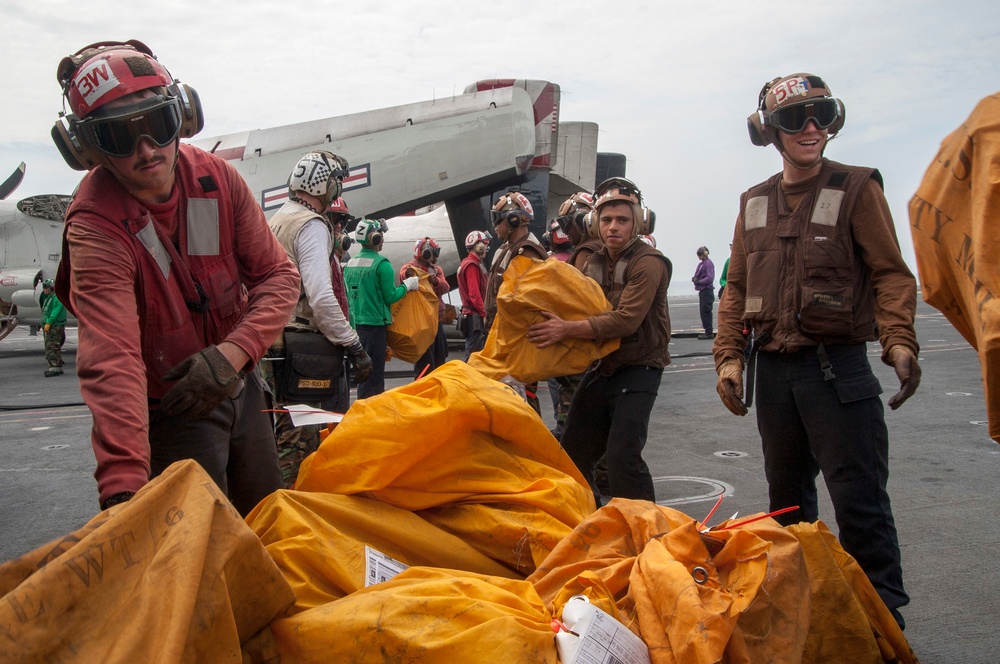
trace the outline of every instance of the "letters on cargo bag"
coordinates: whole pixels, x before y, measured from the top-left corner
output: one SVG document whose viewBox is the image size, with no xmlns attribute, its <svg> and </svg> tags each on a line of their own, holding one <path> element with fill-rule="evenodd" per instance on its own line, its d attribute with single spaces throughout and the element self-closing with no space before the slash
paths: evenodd
<svg viewBox="0 0 1000 664">
<path fill-rule="evenodd" d="M 267 626 L 294 602 L 292 590 L 256 535 L 247 526 L 225 496 L 196 461 L 186 460 L 174 463 L 126 502 L 99 513 L 85 526 L 0 567 L 0 620 L 4 633 L 1 660 L 24 662 L 178 662 L 262 661 L 276 648 Z"/>
<path fill-rule="evenodd" d="M 1000 232 L 996 229 L 1000 214 L 1000 186 L 996 178 L 997 161 L 1000 156 L 1000 94 L 994 94 L 981 100 L 966 121 L 942 141 L 939 152 L 929 166 L 919 187 L 909 204 L 909 216 L 923 299 L 942 312 L 978 353 L 981 367 L 990 437 L 1000 443 L 1000 297 L 1000 264 L 996 259 L 1000 251 Z"/>
</svg>

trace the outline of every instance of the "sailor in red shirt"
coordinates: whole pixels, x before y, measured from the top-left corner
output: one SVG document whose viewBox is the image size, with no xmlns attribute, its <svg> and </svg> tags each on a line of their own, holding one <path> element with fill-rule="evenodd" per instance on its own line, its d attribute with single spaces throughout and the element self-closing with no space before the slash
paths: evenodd
<svg viewBox="0 0 1000 664">
<path fill-rule="evenodd" d="M 463 322 L 461 326 L 465 341 L 465 358 L 467 362 L 472 353 L 480 351 L 484 347 L 486 338 L 485 325 L 485 307 L 484 300 L 488 276 L 488 272 L 483 262 L 488 251 L 491 234 L 483 231 L 472 231 L 466 236 L 465 243 L 468 254 L 461 263 L 457 273 L 457 279 L 462 306 Z"/>
<path fill-rule="evenodd" d="M 57 287 L 61 299 L 79 320 L 78 371 L 82 395 L 93 415 L 92 443 L 97 461 L 96 476 L 102 509 L 127 500 L 174 461 L 190 458 L 199 462 L 243 515 L 282 484 L 268 406 L 256 364 L 287 321 L 298 295 L 299 276 L 268 228 L 262 211 L 240 175 L 224 160 L 178 141 L 196 134 L 204 124 L 197 92 L 173 79 L 144 43 L 133 41 L 94 44 L 61 61 L 57 74 L 69 109 L 52 130 L 54 140 L 70 167 L 88 171 L 67 213 Z"/>
</svg>

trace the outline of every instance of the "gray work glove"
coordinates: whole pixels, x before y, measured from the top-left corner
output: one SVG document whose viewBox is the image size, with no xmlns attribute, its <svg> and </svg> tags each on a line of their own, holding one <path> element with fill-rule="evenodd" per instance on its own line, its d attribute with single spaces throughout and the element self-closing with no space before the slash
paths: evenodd
<svg viewBox="0 0 1000 664">
<path fill-rule="evenodd" d="M 160 406 L 167 414 L 191 419 L 203 418 L 218 406 L 232 391 L 242 377 L 242 373 L 235 370 L 228 360 L 214 344 L 186 359 L 171 369 L 163 378 L 168 381 L 178 381 L 161 400 Z"/>
<path fill-rule="evenodd" d="M 722 401 L 729 411 L 738 416 L 744 416 L 749 411 L 743 401 L 743 365 L 738 359 L 728 359 L 719 366 L 718 371 L 717 391 Z"/>
<path fill-rule="evenodd" d="M 403 280 L 403 284 L 406 287 L 407 291 L 416 291 L 419 287 L 419 278 L 416 276 L 411 276 Z"/>
<path fill-rule="evenodd" d="M 347 348 L 347 352 L 355 369 L 355 378 L 358 383 L 364 382 L 369 376 L 372 370 L 372 360 L 359 341 L 353 346 Z"/>
</svg>

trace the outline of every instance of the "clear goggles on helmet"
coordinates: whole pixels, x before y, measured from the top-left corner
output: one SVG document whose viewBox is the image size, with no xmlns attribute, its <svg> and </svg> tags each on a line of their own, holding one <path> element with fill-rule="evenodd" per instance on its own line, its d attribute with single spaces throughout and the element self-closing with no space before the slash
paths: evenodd
<svg viewBox="0 0 1000 664">
<path fill-rule="evenodd" d="M 574 227 L 581 229 L 584 227 L 584 220 L 589 211 L 586 209 L 577 209 L 569 214 L 556 217 L 554 221 L 560 231 L 564 233 L 568 233 L 570 228 Z"/>
<path fill-rule="evenodd" d="M 147 137 L 158 147 L 165 147 L 177 139 L 182 123 L 182 117 L 179 99 L 159 95 L 134 105 L 122 108 L 122 113 L 109 117 L 93 117 L 82 120 L 81 126 L 89 132 L 95 146 L 108 155 L 115 157 L 127 157 L 133 154 L 140 139 Z"/>
<path fill-rule="evenodd" d="M 774 110 L 767 117 L 767 123 L 786 133 L 795 134 L 803 132 L 806 128 L 809 120 L 813 120 L 818 129 L 825 129 L 831 126 L 840 116 L 840 108 L 837 100 L 830 98 L 821 98 L 811 102 L 797 104 Z"/>
<path fill-rule="evenodd" d="M 612 177 L 601 183 L 594 192 L 594 210 L 604 203 L 610 200 L 627 200 L 637 205 L 642 205 L 642 196 L 640 191 L 636 185 L 628 179 L 619 177 Z"/>
<path fill-rule="evenodd" d="M 491 210 L 490 212 L 491 222 L 494 227 L 505 221 L 513 223 L 518 223 L 523 219 L 527 220 L 527 214 L 520 210 L 507 210 L 503 211 L 499 210 Z"/>
<path fill-rule="evenodd" d="M 441 252 L 440 246 L 432 246 L 428 243 L 424 243 L 420 248 L 420 252 L 428 251 L 435 257 L 439 257 Z"/>
</svg>

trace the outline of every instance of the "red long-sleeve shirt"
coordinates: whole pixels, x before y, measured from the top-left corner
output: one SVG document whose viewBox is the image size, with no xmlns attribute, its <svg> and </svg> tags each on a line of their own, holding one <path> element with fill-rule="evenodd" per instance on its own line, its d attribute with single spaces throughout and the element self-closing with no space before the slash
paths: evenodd
<svg viewBox="0 0 1000 664">
<path fill-rule="evenodd" d="M 79 323 L 78 371 L 82 396 L 93 414 L 92 442 L 98 466 L 95 475 L 102 500 L 119 492 L 136 491 L 148 482 L 149 464 L 147 368 L 143 353 L 143 324 L 139 297 L 141 280 L 161 277 L 143 273 L 129 246 L 118 236 L 100 231 L 101 211 L 96 203 L 92 209 L 71 208 L 65 243 L 70 257 L 73 307 Z M 299 276 L 269 229 L 264 216 L 248 186 L 233 168 L 224 162 L 217 168 L 217 185 L 229 198 L 233 216 L 220 215 L 219 224 L 233 224 L 233 258 L 239 283 L 247 289 L 248 301 L 242 316 L 229 330 L 222 330 L 224 338 L 206 341 L 206 345 L 228 341 L 242 348 L 256 364 L 284 326 L 299 294 Z M 89 174 L 77 195 L 78 199 L 101 200 L 101 196 L 125 195 L 120 191 L 87 191 Z M 178 170 L 187 156 L 184 152 L 195 149 L 181 145 Z M 175 211 L 187 203 L 182 194 L 174 207 Z M 145 330 L 145 334 L 159 334 L 159 330 Z M 171 277 L 179 271 L 175 265 Z"/>
</svg>

